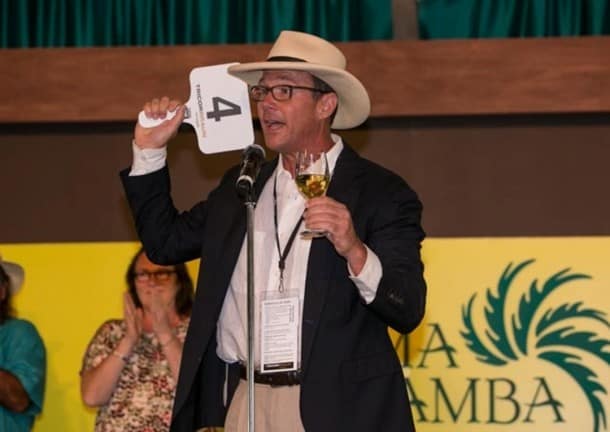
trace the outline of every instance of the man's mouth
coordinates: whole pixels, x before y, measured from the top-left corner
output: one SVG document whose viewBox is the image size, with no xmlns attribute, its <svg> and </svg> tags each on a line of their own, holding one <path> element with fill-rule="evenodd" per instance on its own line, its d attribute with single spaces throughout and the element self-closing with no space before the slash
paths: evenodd
<svg viewBox="0 0 610 432">
<path fill-rule="evenodd" d="M 275 131 L 279 129 L 284 126 L 284 123 L 278 120 L 272 119 L 267 119 L 263 122 L 264 124 L 266 129 L 270 131 Z"/>
</svg>

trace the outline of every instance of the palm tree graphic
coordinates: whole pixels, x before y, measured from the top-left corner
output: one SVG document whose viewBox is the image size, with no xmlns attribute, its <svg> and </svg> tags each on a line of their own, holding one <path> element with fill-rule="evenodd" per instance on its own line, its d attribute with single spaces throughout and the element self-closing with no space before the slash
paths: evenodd
<svg viewBox="0 0 610 432">
<path fill-rule="evenodd" d="M 469 350 L 473 352 L 479 361 L 495 366 L 502 366 L 528 356 L 533 355 L 558 367 L 570 376 L 578 385 L 586 396 L 593 415 L 593 432 L 600 432 L 602 425 L 606 431 L 606 411 L 600 397 L 608 392 L 599 382 L 597 374 L 583 362 L 583 358 L 573 352 L 580 352 L 595 356 L 610 365 L 610 338 L 601 336 L 591 331 L 576 329 L 575 324 L 578 319 L 580 324 L 596 321 L 602 323 L 605 328 L 610 329 L 610 324 L 602 311 L 585 307 L 581 301 L 548 308 L 544 305 L 550 294 L 575 280 L 592 279 L 589 275 L 571 272 L 569 268 L 559 271 L 539 285 L 538 279 L 534 279 L 527 290 L 520 296 L 516 310 L 510 310 L 507 306 L 507 297 L 513 281 L 520 272 L 536 260 L 531 259 L 522 262 L 515 266 L 510 262 L 500 277 L 494 294 L 491 289 L 486 289 L 486 302 L 484 312 L 486 324 L 477 332 L 473 323 L 472 310 L 476 294 L 472 295 L 467 304 L 462 307 L 462 318 L 465 329 L 461 333 Z M 484 341 L 481 336 L 481 330 L 487 336 Z M 492 344 L 495 349 L 490 349 Z"/>
</svg>

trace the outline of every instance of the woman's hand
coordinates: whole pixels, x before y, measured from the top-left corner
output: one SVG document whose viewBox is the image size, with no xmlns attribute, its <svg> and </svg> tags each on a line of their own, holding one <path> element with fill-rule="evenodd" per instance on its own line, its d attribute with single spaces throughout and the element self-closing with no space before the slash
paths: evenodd
<svg viewBox="0 0 610 432">
<path fill-rule="evenodd" d="M 142 332 L 142 326 L 143 314 L 142 309 L 135 307 L 129 292 L 124 292 L 123 299 L 124 321 L 126 329 L 123 339 L 119 341 L 118 346 L 110 347 L 112 350 L 102 362 L 96 366 L 83 372 L 81 378 L 81 396 L 86 405 L 92 407 L 98 407 L 108 403 L 113 393 L 120 378 L 122 372 Z"/>
<path fill-rule="evenodd" d="M 171 320 L 173 308 L 173 303 L 168 303 L 164 302 L 162 297 L 158 292 L 153 291 L 150 298 L 151 299 L 150 306 L 150 313 L 152 328 L 153 331 L 162 345 L 164 344 L 174 337 Z"/>
<path fill-rule="evenodd" d="M 142 332 L 143 312 L 141 308 L 136 308 L 129 292 L 125 292 L 123 297 L 124 315 L 124 321 L 126 325 L 126 332 L 124 338 L 129 345 L 129 353 L 133 349 Z"/>
</svg>

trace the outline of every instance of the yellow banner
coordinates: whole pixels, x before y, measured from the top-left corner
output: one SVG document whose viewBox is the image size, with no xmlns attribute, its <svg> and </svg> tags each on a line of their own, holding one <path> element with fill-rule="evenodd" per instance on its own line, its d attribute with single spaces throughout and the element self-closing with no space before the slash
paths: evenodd
<svg viewBox="0 0 610 432">
<path fill-rule="evenodd" d="M 610 377 L 610 329 L 607 313 L 610 309 L 610 237 L 586 238 L 546 238 L 426 239 L 423 251 L 428 287 L 427 313 L 421 325 L 408 339 L 393 334 L 398 353 L 405 365 L 406 384 L 411 396 L 411 406 L 418 432 L 548 432 L 608 432 Z M 78 374 L 83 353 L 95 331 L 107 318 L 122 318 L 121 296 L 125 288 L 124 274 L 130 259 L 138 247 L 137 243 L 80 243 L 76 244 L 38 244 L 0 245 L 0 251 L 5 259 L 21 263 L 27 271 L 24 288 L 14 299 L 18 314 L 36 325 L 46 345 L 48 356 L 47 388 L 43 413 L 35 424 L 34 432 L 93 430 L 94 411 L 84 407 L 80 399 Z M 191 276 L 196 277 L 198 263 L 190 263 Z"/>
<path fill-rule="evenodd" d="M 610 378 L 610 329 L 607 312 L 610 308 L 610 238 L 527 238 L 505 239 L 488 238 L 484 239 L 427 239 L 424 249 L 428 294 L 427 311 L 423 324 L 407 339 L 396 337 L 397 349 L 404 360 L 406 351 L 410 357 L 404 368 L 411 399 L 411 407 L 419 432 L 451 431 L 456 432 L 523 432 L 558 431 L 599 432 L 608 430 Z"/>
</svg>

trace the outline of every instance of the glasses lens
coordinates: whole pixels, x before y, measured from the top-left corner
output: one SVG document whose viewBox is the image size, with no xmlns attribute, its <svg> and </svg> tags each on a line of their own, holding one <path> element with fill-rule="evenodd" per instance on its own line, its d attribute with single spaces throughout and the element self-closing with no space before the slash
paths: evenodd
<svg viewBox="0 0 610 432">
<path fill-rule="evenodd" d="M 287 100 L 291 98 L 292 92 L 292 86 L 281 85 L 280 86 L 276 86 L 271 88 L 273 95 L 273 96 L 276 100 L 281 101 Z"/>
<path fill-rule="evenodd" d="M 158 281 L 164 281 L 168 280 L 171 273 L 170 271 L 160 271 L 153 273 L 153 274 Z"/>
<path fill-rule="evenodd" d="M 266 87 L 256 85 L 258 86 L 252 86 L 250 89 L 250 93 L 253 100 L 257 101 L 261 101 L 265 98 L 267 91 Z"/>
<path fill-rule="evenodd" d="M 169 270 L 161 270 L 153 272 L 146 272 L 146 271 L 135 273 L 135 280 L 139 282 L 144 282 L 150 280 L 151 278 L 157 281 L 165 281 L 169 280 L 171 274 L 175 273 L 175 271 Z"/>
</svg>

